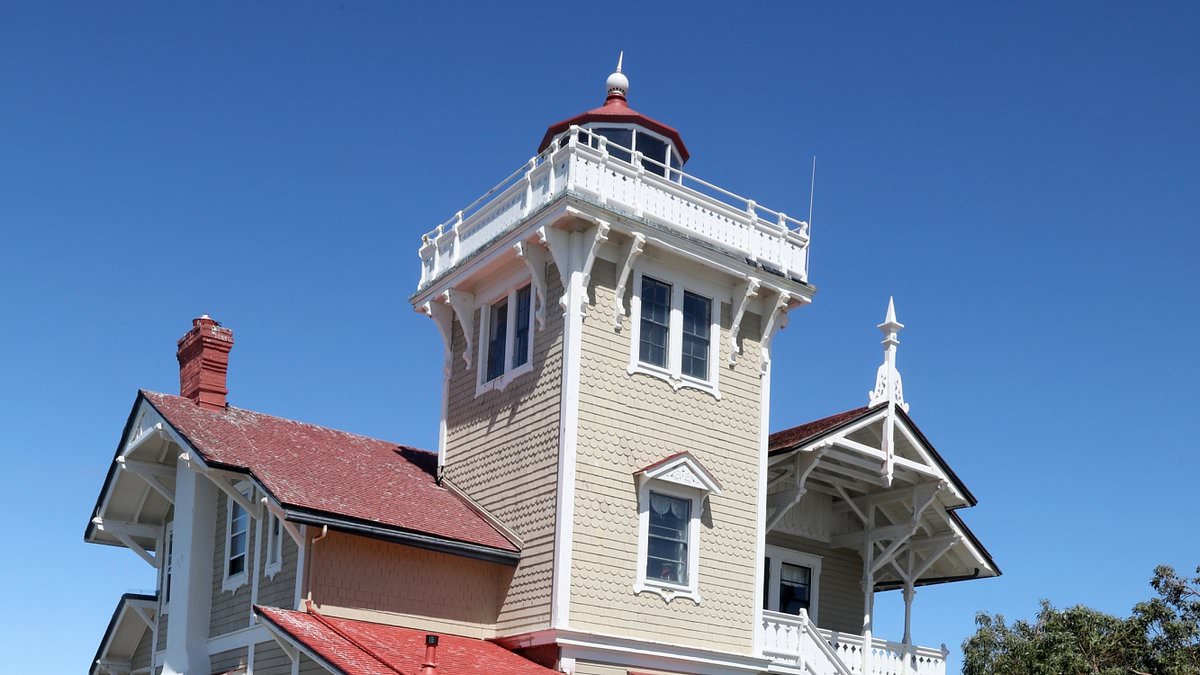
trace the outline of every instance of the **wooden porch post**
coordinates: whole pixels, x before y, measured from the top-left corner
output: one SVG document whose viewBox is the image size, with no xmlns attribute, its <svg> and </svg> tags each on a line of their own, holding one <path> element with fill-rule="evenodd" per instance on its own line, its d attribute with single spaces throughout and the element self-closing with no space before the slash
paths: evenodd
<svg viewBox="0 0 1200 675">
<path fill-rule="evenodd" d="M 874 546 L 873 533 L 875 521 L 875 509 L 871 505 L 868 512 L 868 520 L 863 542 L 863 553 L 864 575 L 863 581 L 864 597 L 862 672 L 867 674 L 872 672 L 873 630 L 874 580 Z"/>
</svg>

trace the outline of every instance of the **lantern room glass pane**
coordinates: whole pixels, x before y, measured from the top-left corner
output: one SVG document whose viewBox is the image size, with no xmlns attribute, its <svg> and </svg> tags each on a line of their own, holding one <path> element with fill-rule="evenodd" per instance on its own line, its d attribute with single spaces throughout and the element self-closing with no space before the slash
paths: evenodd
<svg viewBox="0 0 1200 675">
<path fill-rule="evenodd" d="M 637 135 L 637 145 L 635 149 L 642 153 L 643 157 L 654 161 L 652 162 L 645 162 L 643 166 L 647 171 L 666 176 L 667 148 L 666 142 L 646 133 L 639 131 Z"/>
<path fill-rule="evenodd" d="M 631 155 L 628 149 L 632 148 L 633 144 L 633 129 L 610 127 L 599 127 L 592 130 L 596 134 L 603 136 L 609 141 L 608 151 L 611 156 L 626 162 L 631 162 Z M 620 148 L 614 146 L 620 146 Z"/>
</svg>

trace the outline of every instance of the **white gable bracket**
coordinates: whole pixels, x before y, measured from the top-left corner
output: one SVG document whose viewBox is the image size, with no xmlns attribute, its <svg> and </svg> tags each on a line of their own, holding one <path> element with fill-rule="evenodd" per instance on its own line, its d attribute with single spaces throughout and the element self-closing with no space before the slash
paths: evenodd
<svg viewBox="0 0 1200 675">
<path fill-rule="evenodd" d="M 264 496 L 260 501 L 263 507 L 269 512 L 277 518 L 285 530 L 301 550 L 304 544 L 304 538 L 295 525 L 287 520 L 283 511 L 278 505 L 271 501 L 268 497 Z"/>
<path fill-rule="evenodd" d="M 91 520 L 96 528 L 111 535 L 136 554 L 153 568 L 158 569 L 158 562 L 146 549 L 133 540 L 134 536 L 145 538 L 157 538 L 160 533 L 160 529 L 149 525 L 116 521 L 110 521 L 97 516 Z"/>
<path fill-rule="evenodd" d="M 741 351 L 738 340 L 738 336 L 745 310 L 751 299 L 756 296 L 761 283 L 757 278 L 749 277 L 746 281 L 738 286 L 733 294 L 733 298 L 736 303 L 730 331 L 730 347 L 729 364 L 734 364 Z"/>
<path fill-rule="evenodd" d="M 614 317 L 614 328 L 619 331 L 623 324 L 623 317 L 627 315 L 628 311 L 624 298 L 626 286 L 636 260 L 643 252 L 646 240 L 644 235 L 640 233 L 634 233 L 628 241 L 622 247 L 620 258 L 622 262 L 618 275 L 615 290 Z"/>
<path fill-rule="evenodd" d="M 121 454 L 115 460 L 122 469 L 143 479 L 149 486 L 165 498 L 169 503 L 174 504 L 174 491 L 161 481 L 168 476 L 174 477 L 175 472 L 173 468 L 152 462 L 130 459 Z"/>
<path fill-rule="evenodd" d="M 767 502 L 768 509 L 775 508 L 774 512 L 768 520 L 766 530 L 771 531 L 784 516 L 800 502 L 807 491 L 806 487 L 807 479 L 830 447 L 826 445 L 807 453 L 796 453 L 794 460 L 794 466 L 791 472 L 795 480 L 794 486 L 788 491 L 768 496 Z"/>
<path fill-rule="evenodd" d="M 545 270 L 546 264 L 546 254 L 545 249 L 539 246 L 531 246 L 529 242 L 520 241 L 515 243 L 513 247 L 517 257 L 523 261 L 529 270 L 535 294 L 536 306 L 535 317 L 538 330 L 545 328 L 545 306 L 547 301 L 546 292 Z"/>
<path fill-rule="evenodd" d="M 420 311 L 430 317 L 434 322 L 443 340 L 444 348 L 443 370 L 446 377 L 450 376 L 452 369 L 453 344 L 452 339 L 452 323 L 454 319 L 454 313 L 452 308 L 444 302 L 429 301 L 421 306 Z"/>
<path fill-rule="evenodd" d="M 472 360 L 475 317 L 476 302 L 473 294 L 455 289 L 447 289 L 443 295 L 444 300 L 452 307 L 462 329 L 466 340 L 466 348 L 463 355 L 467 368 L 471 368 Z"/>
<path fill-rule="evenodd" d="M 179 461 L 184 463 L 188 468 L 206 477 L 217 487 L 245 510 L 250 517 L 256 520 L 261 517 L 261 510 L 258 505 L 253 502 L 233 486 L 227 478 L 234 480 L 242 480 L 246 478 L 244 475 L 213 469 L 206 465 L 198 456 L 194 456 L 189 451 L 179 455 Z"/>
</svg>

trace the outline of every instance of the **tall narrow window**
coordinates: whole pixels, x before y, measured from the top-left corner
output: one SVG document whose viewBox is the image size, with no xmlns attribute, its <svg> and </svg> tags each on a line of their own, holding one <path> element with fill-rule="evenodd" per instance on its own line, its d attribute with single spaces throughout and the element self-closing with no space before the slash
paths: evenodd
<svg viewBox="0 0 1200 675">
<path fill-rule="evenodd" d="M 281 521 L 277 516 L 271 514 L 268 527 L 266 559 L 265 573 L 269 576 L 278 572 L 281 568 L 282 558 L 283 529 Z"/>
<path fill-rule="evenodd" d="M 682 585 L 688 585 L 688 554 L 691 501 L 650 491 L 647 568 L 645 578 Z"/>
<path fill-rule="evenodd" d="M 507 298 L 491 306 L 489 319 L 488 352 L 486 377 L 488 381 L 495 379 L 505 372 L 505 364 L 508 322 L 508 302 Z"/>
<path fill-rule="evenodd" d="M 530 357 L 529 345 L 531 324 L 530 317 L 532 299 L 531 286 L 526 286 L 517 291 L 516 298 L 516 313 L 514 331 L 514 342 L 512 356 L 512 368 L 526 364 Z"/>
<path fill-rule="evenodd" d="M 703 380 L 708 379 L 708 358 L 710 345 L 711 301 L 705 297 L 685 291 L 683 302 L 683 318 L 681 371 L 685 375 Z"/>
<path fill-rule="evenodd" d="M 162 589 L 164 609 L 170 603 L 173 559 L 173 523 L 168 523 L 166 527 L 165 542 L 164 546 L 165 552 L 163 571 L 163 580 Z"/>
<path fill-rule="evenodd" d="M 641 316 L 639 358 L 641 362 L 661 367 L 667 367 L 667 356 L 672 286 L 647 276 L 642 276 L 640 301 L 641 305 Z"/>
<path fill-rule="evenodd" d="M 239 504 L 231 501 L 230 510 L 229 550 L 227 552 L 227 576 L 231 577 L 243 573 L 246 568 L 246 559 L 248 528 L 248 516 L 245 510 Z"/>
<path fill-rule="evenodd" d="M 779 611 L 794 615 L 799 614 L 800 609 L 810 611 L 811 579 L 811 568 L 787 563 L 782 563 L 780 567 L 779 592 Z"/>
</svg>

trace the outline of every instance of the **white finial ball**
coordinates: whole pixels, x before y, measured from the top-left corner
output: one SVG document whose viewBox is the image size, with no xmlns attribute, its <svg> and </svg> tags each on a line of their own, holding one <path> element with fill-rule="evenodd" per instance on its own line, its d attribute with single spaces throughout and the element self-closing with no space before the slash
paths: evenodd
<svg viewBox="0 0 1200 675">
<path fill-rule="evenodd" d="M 606 83 L 607 93 L 612 94 L 618 92 L 623 95 L 627 93 L 629 86 L 628 78 L 622 72 L 614 72 L 608 76 Z"/>
</svg>

